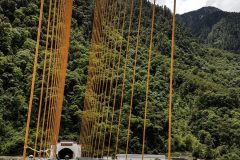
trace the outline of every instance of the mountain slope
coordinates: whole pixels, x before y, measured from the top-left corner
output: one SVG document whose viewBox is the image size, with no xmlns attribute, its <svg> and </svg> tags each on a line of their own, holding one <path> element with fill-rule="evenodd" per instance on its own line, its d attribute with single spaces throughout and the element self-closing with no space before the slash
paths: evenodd
<svg viewBox="0 0 240 160">
<path fill-rule="evenodd" d="M 198 38 L 205 43 L 217 48 L 219 48 L 240 53 L 240 13 L 235 13 L 225 12 L 221 10 L 214 7 L 203 7 L 201 9 L 183 14 L 181 15 L 177 15 L 177 21 L 188 29 L 194 36 Z"/>
<path fill-rule="evenodd" d="M 232 160 L 240 159 L 239 145 L 240 133 L 240 76 L 240 55 L 218 49 L 210 48 L 196 42 L 183 27 L 178 24 L 176 30 L 176 44 L 174 76 L 173 121 L 172 151 L 184 153 L 188 152 L 197 158 L 205 159 Z M 24 128 L 27 114 L 27 108 L 34 52 L 38 11 L 39 4 L 34 0 L 1 0 L 0 7 L 0 52 L 0 155 L 18 155 L 22 153 Z M 60 139 L 79 141 L 79 132 L 84 100 L 84 93 L 87 75 L 87 70 L 92 20 L 93 1 L 74 1 L 70 49 L 62 119 L 61 126 Z M 151 80 L 149 88 L 149 109 L 147 122 L 146 153 L 152 154 L 167 153 L 167 147 L 168 115 L 169 73 L 171 34 L 171 12 L 166 8 L 157 7 L 155 29 L 153 40 L 153 51 L 151 69 Z M 144 0 L 141 37 L 139 42 L 139 54 L 137 66 L 136 82 L 133 111 L 129 153 L 140 153 L 142 140 L 143 119 L 149 43 L 149 38 L 151 19 L 151 3 Z M 134 17 L 131 41 L 129 63 L 127 70 L 127 76 L 125 98 L 123 108 L 125 113 L 122 118 L 119 142 L 119 152 L 123 153 L 125 149 L 128 118 L 131 90 L 132 66 L 134 54 L 134 37 L 136 33 L 139 1 L 134 1 Z M 114 120 L 112 146 L 116 137 L 117 120 Z M 123 74 L 123 64 L 119 74 L 121 85 Z M 125 32 L 124 39 L 124 50 L 125 52 L 127 38 Z M 118 94 L 117 104 L 120 104 L 120 84 Z M 35 126 L 36 121 L 33 117 L 31 126 Z M 31 136 L 29 145 L 33 144 L 34 140 Z M 41 80 L 37 78 L 37 84 L 41 84 Z M 119 115 L 118 105 L 115 114 Z M 36 103 L 34 107 L 38 106 L 36 96 Z M 40 57 L 44 56 L 41 51 Z"/>
</svg>

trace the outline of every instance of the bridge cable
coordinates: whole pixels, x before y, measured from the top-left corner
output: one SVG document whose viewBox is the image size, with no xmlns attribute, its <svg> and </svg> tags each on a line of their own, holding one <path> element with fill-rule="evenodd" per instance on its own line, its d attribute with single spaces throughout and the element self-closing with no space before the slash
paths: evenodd
<svg viewBox="0 0 240 160">
<path fill-rule="evenodd" d="M 106 62 L 106 66 L 108 66 L 108 68 L 106 68 L 107 72 L 106 73 L 106 83 L 104 91 L 103 108 L 101 120 L 100 132 L 98 145 L 97 154 L 97 156 L 100 149 L 101 138 L 100 138 L 102 135 L 102 131 L 104 120 L 105 110 L 106 106 L 107 90 L 110 94 L 111 90 L 110 92 L 112 86 L 108 87 L 109 82 L 108 78 L 110 73 L 111 61 L 113 58 L 112 56 L 113 44 L 115 44 L 114 39 L 114 31 L 116 23 L 116 18 L 118 6 L 118 1 L 116 1 L 116 5 L 114 1 L 113 4 L 114 7 L 115 5 L 113 12 L 114 10 L 113 23 L 111 19 L 111 21 L 109 29 L 108 29 L 110 33 L 109 32 L 110 40 L 106 47 L 107 56 L 109 56 L 109 60 L 110 61 Z M 103 145 L 104 147 L 104 143 L 105 139 L 103 139 L 102 147 Z M 103 151 L 102 149 L 101 156 L 101 157 L 104 156 L 102 155 Z M 108 108 L 106 114 L 108 115 Z M 109 46 L 111 46 L 110 48 L 109 50 Z M 111 18 L 112 20 L 112 15 Z M 109 92 L 108 90 L 109 87 Z M 110 53 L 109 51 L 110 49 Z M 111 78 L 112 80 L 112 77 Z"/>
<path fill-rule="evenodd" d="M 105 74 L 106 68 L 105 70 L 106 66 L 107 57 L 105 54 L 105 47 L 107 43 L 108 45 L 109 39 L 108 40 L 107 37 L 108 32 L 104 30 L 104 29 L 107 24 L 108 20 L 110 20 L 110 16 L 108 15 L 112 15 L 112 10 L 113 4 L 110 11 L 108 11 L 108 7 L 110 4 L 107 0 L 106 2 L 106 6 L 107 6 L 104 12 L 104 15 L 101 20 L 101 28 L 103 36 L 103 45 L 100 41 L 100 53 L 99 58 L 100 56 L 99 71 L 98 69 L 99 75 L 98 82 L 99 88 L 98 86 L 97 92 L 99 95 L 97 99 L 96 99 L 98 103 L 97 104 L 97 117 L 95 118 L 95 122 L 96 126 L 93 135 L 93 139 L 92 144 L 93 148 L 92 151 L 93 157 L 95 156 L 96 152 L 97 143 L 98 135 L 97 137 L 99 127 L 100 115 L 102 111 L 101 107 L 103 90 L 105 82 L 105 78 L 103 78 Z M 107 21 L 103 18 L 106 17 L 107 17 Z M 111 10 L 111 14 L 109 14 L 110 12 Z"/>
<path fill-rule="evenodd" d="M 130 17 L 128 31 L 127 40 L 127 44 L 124 63 L 123 79 L 122 83 L 121 98 L 121 99 L 119 111 L 118 123 L 117 130 L 117 134 L 115 148 L 115 154 L 113 155 L 117 155 L 118 150 L 119 136 L 121 120 L 123 104 L 124 93 L 125 87 L 126 76 L 126 72 L 128 60 L 128 55 L 130 43 L 130 37 L 132 24 L 133 10 L 133 0 L 130 0 Z"/>
<path fill-rule="evenodd" d="M 55 25 L 56 9 L 56 4 L 57 0 L 54 0 L 54 6 L 53 13 L 54 11 L 53 15 L 52 28 L 51 39 L 50 50 L 48 66 L 47 83 L 45 96 L 44 109 L 42 125 L 42 128 L 40 142 L 40 149 L 41 151 L 43 146 L 44 148 L 43 140 L 44 134 L 46 137 L 47 129 L 45 132 L 45 125 L 47 110 L 48 94 L 49 90 L 50 76 L 50 71 L 52 63 L 52 55 L 53 45 L 53 41 Z M 40 153 L 40 157 L 41 159 L 41 155 Z"/>
<path fill-rule="evenodd" d="M 145 146 L 146 130 L 147 117 L 148 103 L 149 89 L 150 77 L 151 61 L 152 56 L 153 36 L 154 28 L 155 12 L 155 6 L 156 0 L 154 0 L 152 15 L 152 22 L 150 38 L 150 44 L 148 58 L 149 58 L 148 61 L 148 70 L 146 86 L 146 94 L 145 103 L 144 120 L 143 136 L 142 141 L 142 160 L 144 160 L 144 152 Z"/>
<path fill-rule="evenodd" d="M 108 145 L 107 158 L 108 159 L 110 151 L 111 141 L 112 135 L 113 123 L 115 111 L 116 101 L 117 94 L 118 88 L 119 74 L 121 59 L 122 51 L 123 41 L 124 31 L 126 16 L 127 8 L 127 4 L 128 0 L 125 0 L 124 9 L 124 13 L 122 23 L 121 32 L 120 47 L 118 57 L 118 62 L 116 74 L 117 74 L 116 76 L 115 87 L 113 103 L 112 112 L 110 128 L 108 141 Z M 116 51 L 116 47 L 115 45 L 115 49 Z"/>
<path fill-rule="evenodd" d="M 44 0 L 41 0 L 40 14 L 39 17 L 38 31 L 37 36 L 36 48 L 35 52 L 34 65 L 33 71 L 32 78 L 31 90 L 29 103 L 28 110 L 28 115 L 26 127 L 25 136 L 24 148 L 23 155 L 23 160 L 27 159 L 26 158 L 26 150 L 28 145 L 28 141 L 29 129 L 31 116 L 32 110 L 33 97 L 34 93 L 35 86 L 36 74 L 38 59 L 39 47 L 41 31 L 43 15 L 43 12 Z"/>
<path fill-rule="evenodd" d="M 172 35 L 171 50 L 171 54 L 170 71 L 170 85 L 169 102 L 169 114 L 168 116 L 169 118 L 168 122 L 169 120 L 168 139 L 168 160 L 171 160 L 171 140 L 172 124 L 172 98 L 173 92 L 172 94 L 173 90 L 173 72 L 174 58 L 175 42 L 175 29 L 176 25 L 175 27 L 176 11 L 176 0 L 174 0 L 173 14 L 172 17 Z"/>
<path fill-rule="evenodd" d="M 119 35 L 118 34 L 119 31 L 118 30 L 120 27 L 120 19 L 122 8 L 122 0 L 120 0 L 119 3 L 119 11 L 118 16 L 117 29 L 113 28 L 113 34 L 116 36 L 113 36 L 114 40 L 114 51 L 112 47 L 111 50 L 113 50 L 114 57 L 112 63 L 111 73 L 111 77 L 109 91 L 108 95 L 107 110 L 105 121 L 106 124 L 104 128 L 104 136 L 102 146 L 101 157 L 103 157 L 105 146 L 106 137 L 108 125 L 109 113 L 110 107 L 110 103 L 112 95 L 113 81 L 115 77 L 115 72 L 116 68 L 115 63 L 116 59 L 117 45 Z"/>
<path fill-rule="evenodd" d="M 50 25 L 51 16 L 52 6 L 52 0 L 50 0 L 49 5 L 48 21 L 47 28 L 46 43 L 45 50 L 44 63 L 42 77 L 41 91 L 40 95 L 40 99 L 38 111 L 38 115 L 37 126 L 35 136 L 34 154 L 34 159 L 36 156 L 36 152 L 38 141 L 38 136 L 40 123 L 42 108 L 42 103 L 44 87 L 45 77 L 46 69 L 46 65 L 48 53 L 48 43 L 49 39 Z"/>
<path fill-rule="evenodd" d="M 101 92 L 99 108 L 100 108 L 98 116 L 97 124 L 101 124 L 99 125 L 101 126 L 97 127 L 97 132 L 94 146 L 94 155 L 96 154 L 97 158 L 98 156 L 99 147 L 101 132 L 101 128 L 102 124 L 100 123 L 101 119 L 101 115 L 105 114 L 104 113 L 105 107 L 101 104 L 103 104 L 103 102 L 104 86 L 105 88 L 107 84 L 106 81 L 107 77 L 106 79 L 107 64 L 110 59 L 108 56 L 107 49 L 109 47 L 111 39 L 109 38 L 110 36 L 110 32 L 109 28 L 111 28 L 111 26 L 112 22 L 108 22 L 112 20 L 113 11 L 114 5 L 116 3 L 112 3 L 110 11 L 107 17 L 108 17 L 105 25 L 103 26 L 107 29 L 104 30 L 106 39 L 105 43 L 106 42 L 103 46 L 104 60 L 103 67 L 103 71 L 101 76 L 102 78 L 101 82 L 102 82 L 101 88 Z M 98 137 L 98 129 L 100 133 Z"/>
<path fill-rule="evenodd" d="M 131 119 L 133 106 L 134 90 L 135 83 L 136 71 L 137 64 L 138 48 L 140 36 L 141 25 L 142 13 L 142 0 L 140 2 L 139 14 L 138 23 L 138 27 L 136 41 L 135 53 L 134 60 L 133 72 L 132 85 L 131 93 L 130 106 L 128 120 L 127 137 L 126 148 L 125 152 L 126 156 L 126 160 L 128 158 L 128 154 L 129 142 L 131 126 Z"/>
</svg>

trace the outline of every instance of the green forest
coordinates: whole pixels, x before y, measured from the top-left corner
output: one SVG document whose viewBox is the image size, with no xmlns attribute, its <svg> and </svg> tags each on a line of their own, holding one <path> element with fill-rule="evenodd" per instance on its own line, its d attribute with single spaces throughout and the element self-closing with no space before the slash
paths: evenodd
<svg viewBox="0 0 240 160">
<path fill-rule="evenodd" d="M 220 43 L 208 41 L 213 45 L 207 45 L 197 36 L 191 33 L 178 22 L 176 28 L 176 42 L 173 87 L 173 119 L 172 150 L 176 155 L 188 154 L 196 158 L 218 160 L 240 160 L 240 54 L 238 54 L 240 37 L 236 38 L 236 48 L 227 48 Z M 0 0 L 0 7 L 0 155 L 21 155 L 23 150 L 25 126 L 26 121 L 35 49 L 40 2 L 36 0 Z M 60 140 L 68 140 L 79 141 L 82 112 L 84 106 L 85 86 L 87 82 L 88 67 L 94 4 L 94 0 L 80 1 L 74 1 L 68 64 L 64 103 L 61 123 Z M 147 119 L 146 153 L 153 154 L 167 153 L 168 109 L 169 79 L 172 15 L 171 11 L 167 7 L 157 6 L 156 11 L 153 41 L 153 51 L 151 69 L 149 100 L 149 107 Z M 147 72 L 147 64 L 151 27 L 151 12 L 152 4 L 146 0 L 143 0 L 142 25 L 141 29 L 135 89 L 133 112 L 131 120 L 131 132 L 129 153 L 141 153 L 143 120 L 145 96 L 145 87 Z M 128 68 L 123 111 L 128 114 L 131 92 L 132 64 L 134 60 L 134 46 L 132 45 L 129 50 L 130 58 Z M 127 114 L 123 114 L 121 125 L 119 152 L 124 154 L 127 128 Z M 137 29 L 137 20 L 139 8 L 139 1 L 134 1 L 134 8 L 131 41 L 134 41 L 134 35 Z M 224 21 L 230 20 L 234 23 L 239 23 L 239 18 L 227 18 L 219 23 L 214 27 L 225 30 L 229 28 Z M 223 33 L 217 28 L 218 33 L 211 33 L 214 41 L 214 36 Z M 116 132 L 117 123 L 113 127 L 113 140 Z M 126 32 L 122 46 L 126 46 Z M 124 71 L 120 71 L 120 85 Z M 36 120 L 32 120 L 31 125 L 35 127 Z M 223 42 L 233 44 L 232 39 Z M 44 52 L 40 51 L 40 58 L 44 57 Z M 41 79 L 37 79 L 37 84 L 41 85 Z M 42 22 L 47 24 L 46 15 Z M 233 31 L 239 35 L 239 28 Z M 37 106 L 33 110 L 37 115 Z M 116 103 L 120 103 L 119 95 Z M 42 73 L 39 68 L 38 73 Z M 38 97 L 35 97 L 36 102 Z"/>
<path fill-rule="evenodd" d="M 237 53 L 240 53 L 239 43 L 240 43 L 239 39 L 240 35 L 240 13 L 232 12 L 226 12 L 214 7 L 204 7 L 198 10 L 189 12 L 182 15 L 177 15 L 178 22 L 187 28 L 195 37 L 199 38 L 202 42 L 211 46 L 214 47 L 223 49 Z"/>
</svg>

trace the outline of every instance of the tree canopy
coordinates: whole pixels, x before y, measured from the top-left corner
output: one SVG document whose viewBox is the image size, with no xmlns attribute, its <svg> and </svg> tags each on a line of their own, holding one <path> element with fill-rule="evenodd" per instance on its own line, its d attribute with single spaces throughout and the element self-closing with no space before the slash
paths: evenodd
<svg viewBox="0 0 240 160">
<path fill-rule="evenodd" d="M 174 153 L 189 153 L 196 158 L 227 160 L 235 160 L 240 159 L 240 76 L 240 55 L 225 50 L 227 45 L 215 38 L 218 34 L 225 34 L 220 30 L 227 30 L 235 33 L 235 29 L 229 30 L 227 23 L 236 18 L 225 18 L 219 22 L 208 36 L 211 42 L 215 48 L 211 48 L 195 39 L 183 26 L 177 23 L 176 34 L 176 42 L 174 78 L 173 113 L 173 136 L 172 148 Z M 21 155 L 24 141 L 24 134 L 31 80 L 35 48 L 39 7 L 39 2 L 34 0 L 0 0 L 0 7 L 0 133 L 0 155 Z M 85 1 L 74 1 L 70 47 L 65 93 L 60 135 L 60 140 L 64 139 L 78 141 L 83 110 L 89 53 L 94 4 L 92 0 Z M 167 141 L 168 121 L 167 117 L 168 109 L 170 53 L 171 35 L 171 12 L 168 8 L 157 6 L 155 28 L 153 40 L 154 45 L 152 61 L 149 100 L 149 104 L 146 144 L 146 152 L 151 154 L 166 153 L 167 149 Z M 144 0 L 141 34 L 136 79 L 133 111 L 129 153 L 140 153 L 142 135 L 145 94 L 145 87 L 147 71 L 147 59 L 148 55 L 151 12 L 151 3 Z M 127 114 L 130 102 L 132 67 L 128 64 L 125 97 L 123 109 Z M 127 127 L 127 115 L 124 114 L 122 123 L 120 137 L 120 154 L 124 151 Z M 138 15 L 138 1 L 134 1 L 134 18 Z M 130 46 L 130 58 L 129 63 L 133 63 L 134 46 Z M 137 20 L 133 20 L 132 38 L 137 28 Z M 238 42 L 240 37 L 227 37 L 232 42 Z M 35 127 L 36 120 L 32 119 L 31 125 Z M 116 124 L 113 131 L 113 140 L 116 132 Z M 35 107 L 39 97 L 34 97 Z M 120 71 L 120 83 L 124 74 Z M 40 86 L 42 80 L 38 79 L 36 83 Z M 40 51 L 40 59 L 44 53 Z M 120 103 L 120 95 L 116 103 Z M 37 108 L 34 113 L 37 114 Z"/>
</svg>

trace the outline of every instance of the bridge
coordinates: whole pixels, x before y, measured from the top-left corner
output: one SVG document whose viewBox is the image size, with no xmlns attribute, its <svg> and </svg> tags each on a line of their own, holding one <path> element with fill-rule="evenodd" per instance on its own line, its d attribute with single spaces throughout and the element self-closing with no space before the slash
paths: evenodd
<svg viewBox="0 0 240 160">
<path fill-rule="evenodd" d="M 98 158 L 115 156 L 119 154 L 119 139 L 123 117 L 124 114 L 128 117 L 127 121 L 128 127 L 126 141 L 126 145 L 124 157 L 128 158 L 132 111 L 134 106 L 134 96 L 136 75 L 138 59 L 142 53 L 139 48 L 139 41 L 141 40 L 142 10 L 143 1 L 140 0 L 139 6 L 135 6 L 134 0 L 96 0 L 95 5 L 91 39 L 91 45 L 89 57 L 88 75 L 85 96 L 83 114 L 81 124 L 80 140 L 82 157 Z M 68 58 L 68 51 L 70 38 L 72 9 L 72 0 L 51 0 L 47 3 L 41 0 L 35 56 L 28 110 L 28 116 L 26 125 L 25 140 L 23 155 L 23 160 L 33 151 L 34 160 L 36 157 L 43 158 L 56 158 L 55 154 L 50 154 L 51 146 L 56 146 L 58 143 L 61 120 L 62 107 L 64 98 L 64 91 Z M 144 159 L 147 122 L 149 99 L 149 86 L 151 78 L 151 67 L 153 44 L 153 36 L 154 32 L 156 0 L 154 0 L 151 12 L 151 23 L 147 24 L 152 27 L 149 36 L 149 41 L 145 43 L 149 48 L 147 52 L 148 56 L 146 60 L 147 75 L 145 85 L 145 98 L 143 106 L 144 110 L 142 137 L 141 158 Z M 172 106 L 173 72 L 174 57 L 175 27 L 176 0 L 174 2 L 172 21 L 172 31 L 171 52 L 169 53 L 171 56 L 170 71 L 168 115 L 168 152 L 167 156 L 169 160 L 171 159 Z M 131 85 L 130 102 L 127 114 L 123 109 L 124 100 L 126 99 L 125 90 L 127 80 L 132 80 Z M 41 78 L 40 94 L 36 94 L 36 84 L 37 68 L 41 62 L 43 63 Z M 44 37 L 46 39 L 44 59 L 39 59 L 40 42 Z M 47 28 L 46 33 L 42 30 L 43 22 L 44 8 L 48 8 Z M 33 113 L 36 108 L 38 112 L 36 126 L 30 125 L 33 118 Z M 39 97 L 38 106 L 34 105 L 33 101 L 35 96 Z M 132 78 L 127 76 L 128 66 L 132 69 L 131 74 Z M 29 142 L 29 136 L 34 136 L 35 140 L 32 144 Z M 133 13 L 133 7 L 139 7 L 138 13 Z M 117 124 L 116 132 L 113 133 L 113 123 Z M 133 21 L 137 21 L 138 26 L 133 26 Z M 135 50 L 130 50 L 131 46 Z M 134 61 L 129 61 L 131 57 Z M 46 36 L 41 35 L 46 34 Z"/>
</svg>

